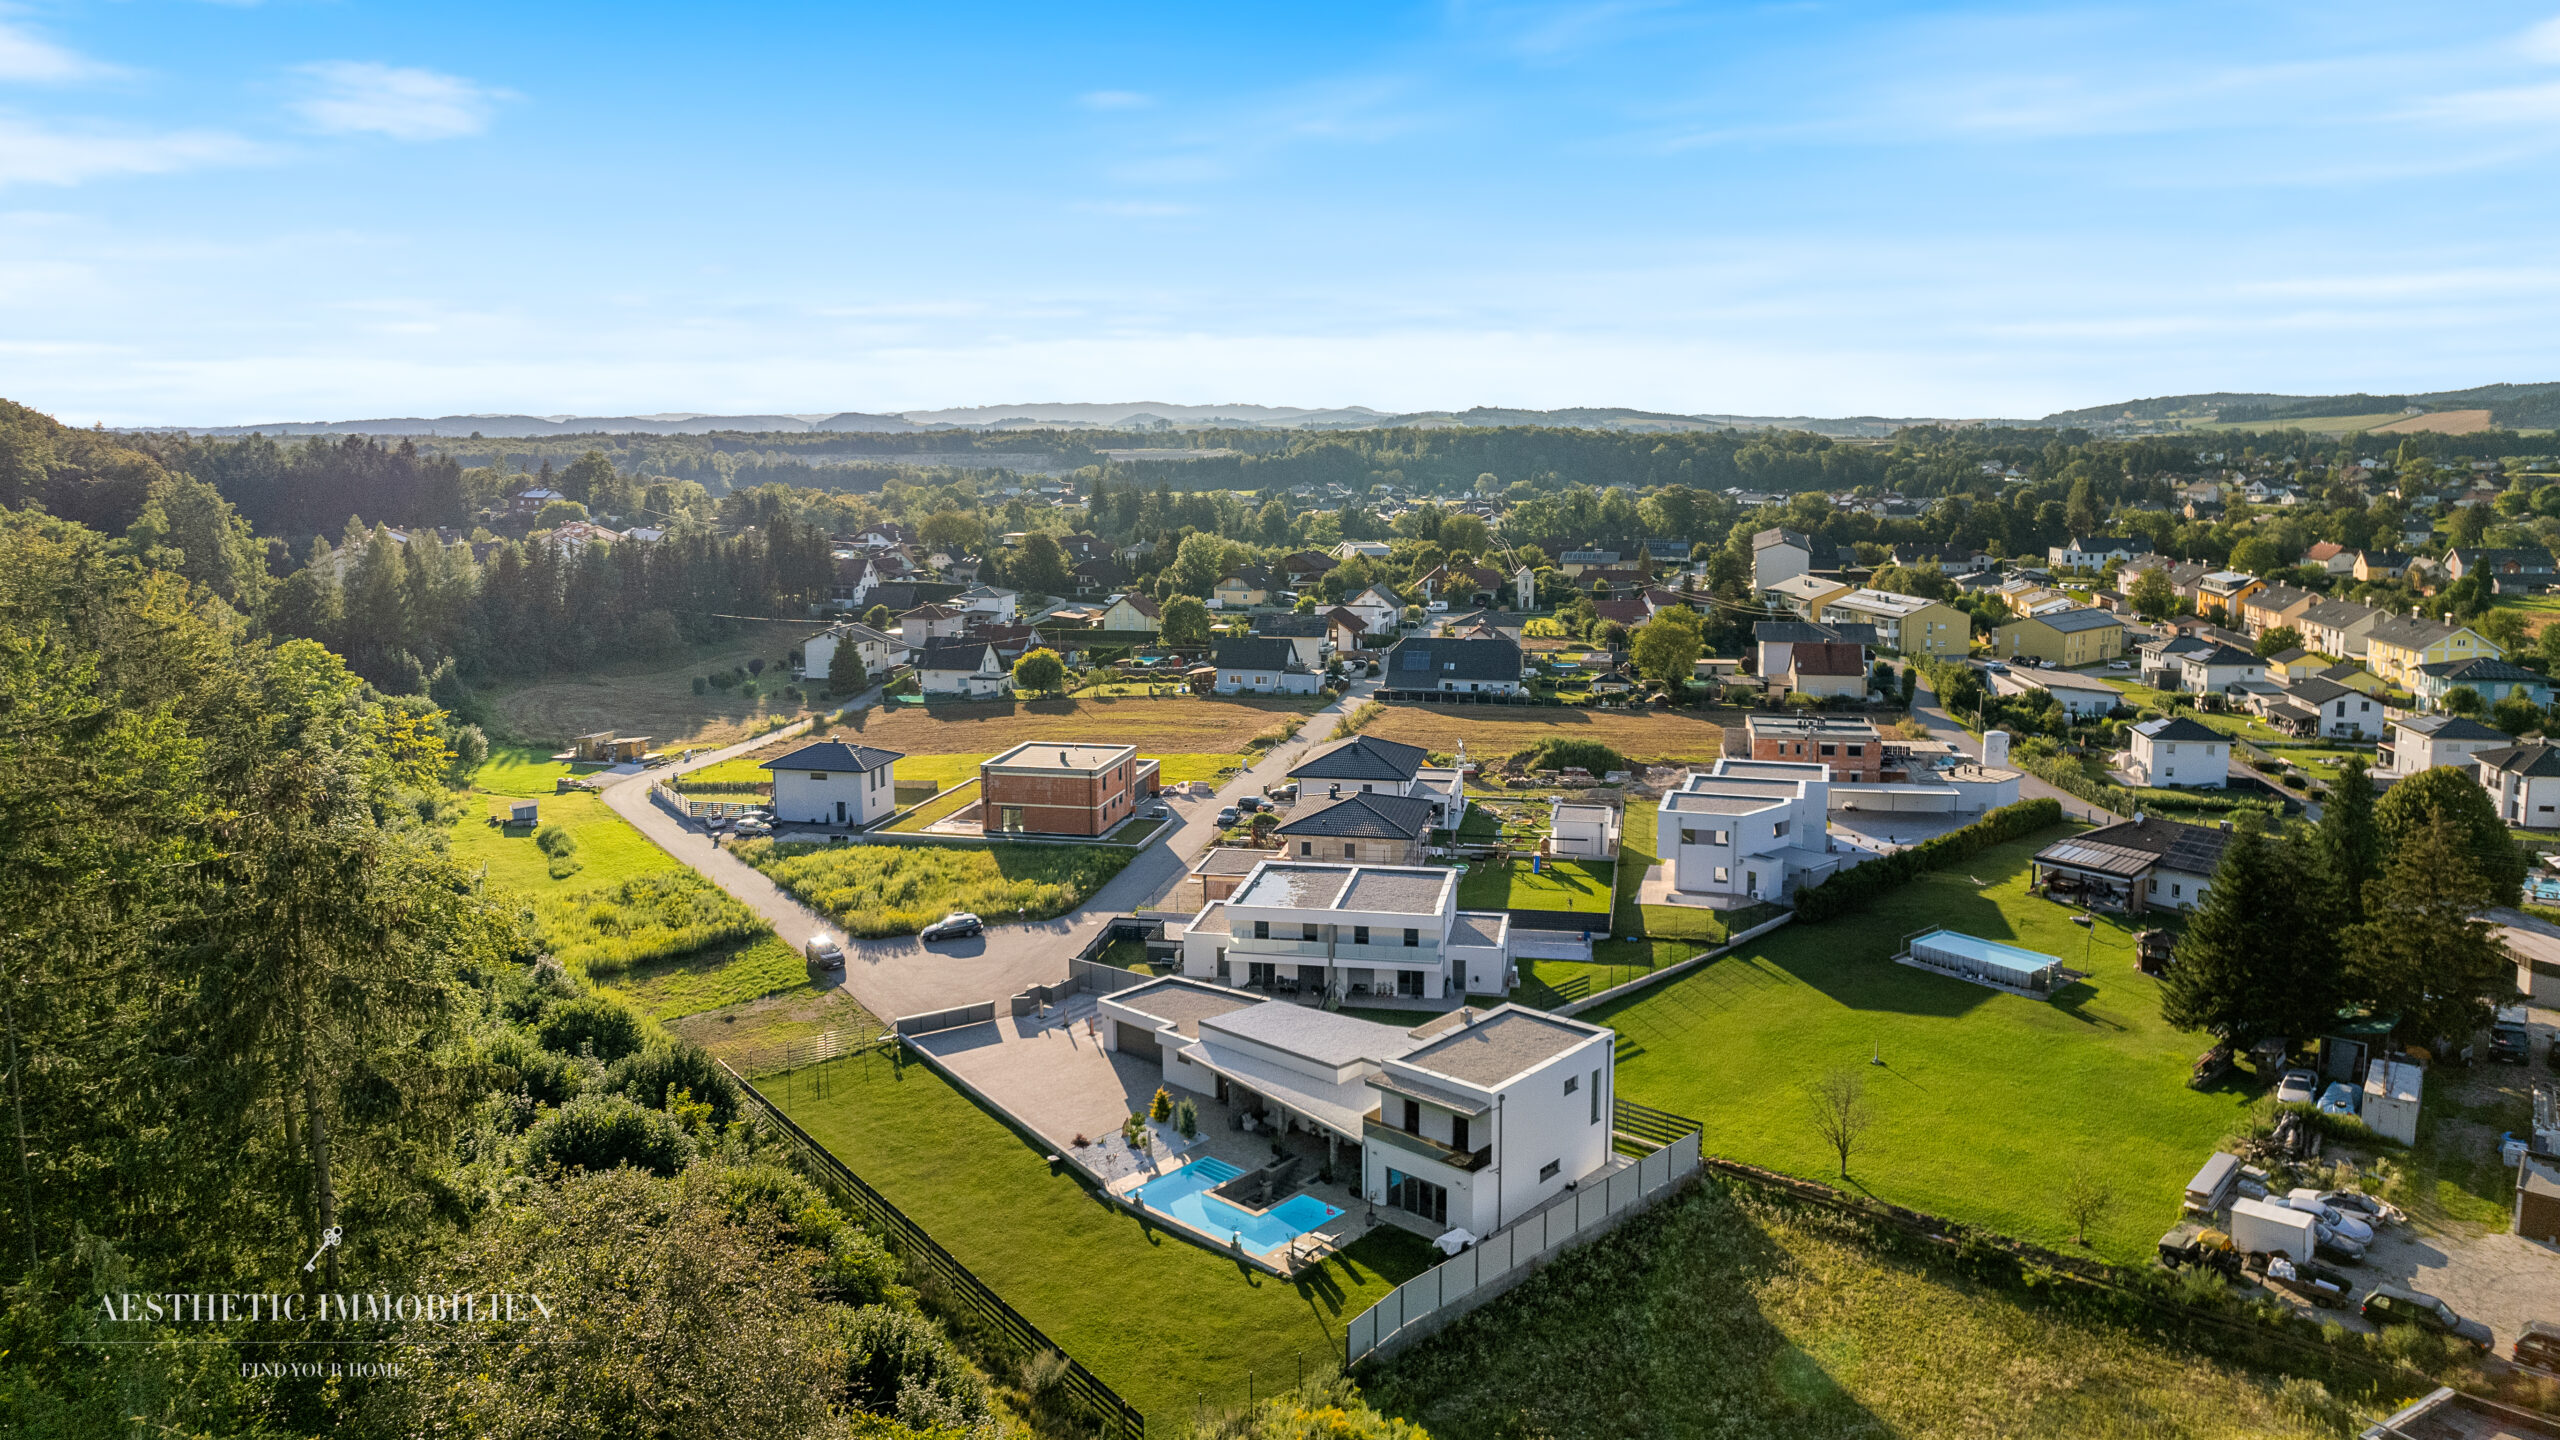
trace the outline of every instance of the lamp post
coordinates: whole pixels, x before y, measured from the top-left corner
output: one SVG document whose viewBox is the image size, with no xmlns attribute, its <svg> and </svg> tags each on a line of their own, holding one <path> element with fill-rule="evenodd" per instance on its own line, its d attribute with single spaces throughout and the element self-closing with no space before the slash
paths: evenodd
<svg viewBox="0 0 2560 1440">
<path fill-rule="evenodd" d="M 2071 917 L 2073 923 L 2084 929 L 2084 971 L 2093 960 L 2094 926 L 2095 922 L 2093 914 L 2084 913 Z"/>
</svg>

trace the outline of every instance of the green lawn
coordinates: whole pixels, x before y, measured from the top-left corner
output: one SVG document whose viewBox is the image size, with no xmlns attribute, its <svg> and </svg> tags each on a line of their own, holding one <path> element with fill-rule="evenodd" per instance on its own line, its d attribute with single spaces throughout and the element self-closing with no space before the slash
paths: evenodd
<svg viewBox="0 0 2560 1440">
<path fill-rule="evenodd" d="M 736 846 L 735 853 L 806 904 L 830 916 L 856 937 L 910 934 L 953 910 L 972 911 L 991 923 L 1052 918 L 1077 906 L 1119 872 L 1136 852 L 1117 847 L 1016 844 L 880 844 L 820 845 L 752 840 Z"/>
<path fill-rule="evenodd" d="M 2070 922 L 2070 909 L 2025 895 L 2027 859 L 2059 832 L 1995 848 L 1902 888 L 1870 912 L 1812 926 L 1786 926 L 1696 971 L 1586 1017 L 1619 1028 L 1621 1094 L 1702 1120 L 1709 1151 L 1799 1174 L 1827 1177 L 1836 1169 L 1811 1125 L 1803 1087 L 1832 1067 L 1849 1067 L 1864 1078 L 1875 1122 L 1851 1166 L 1856 1186 L 1897 1202 L 2056 1245 L 2070 1239 L 2058 1196 L 2076 1161 L 2085 1157 L 2114 1188 L 2116 1207 L 2092 1232 L 2103 1254 L 2138 1261 L 2177 1212 L 2180 1186 L 2241 1118 L 2250 1096 L 2237 1091 L 2193 1092 L 2184 1083 L 2205 1038 L 2173 1031 L 2159 1018 L 2156 982 L 2134 970 L 2131 930 L 2103 917 L 2088 936 Z M 1902 937 L 1936 924 L 2046 952 L 2092 975 L 2051 1002 L 2025 999 L 1890 963 Z"/>
<path fill-rule="evenodd" d="M 492 794 L 528 798 L 552 795 L 556 779 L 573 773 L 570 764 L 549 760 L 550 749 L 516 746 L 492 746 L 487 760 L 471 777 L 472 788 Z"/>
<path fill-rule="evenodd" d="M 1539 873 L 1533 873 L 1531 860 L 1472 864 L 1460 880 L 1456 902 L 1463 908 L 1481 910 L 1527 909 L 1607 915 L 1612 907 L 1612 866 L 1607 862 L 1552 860 L 1539 861 Z"/>
<path fill-rule="evenodd" d="M 1385 1228 L 1299 1283 L 1277 1280 L 1102 1205 L 999 1122 L 922 1065 L 879 1056 L 843 1061 L 762 1082 L 762 1088 L 819 1140 L 1033 1322 L 1148 1415 L 1150 1434 L 1177 1435 L 1188 1429 L 1200 1396 L 1213 1408 L 1243 1403 L 1250 1367 L 1257 1393 L 1295 1380 L 1300 1355 L 1311 1373 L 1339 1361 L 1343 1323 L 1438 1257 L 1416 1236 Z"/>
<path fill-rule="evenodd" d="M 918 832 L 976 801 L 980 792 L 976 779 L 971 779 L 944 792 L 895 823 L 888 829 L 898 832 Z"/>
<path fill-rule="evenodd" d="M 629 993 L 649 1012 L 668 1018 L 806 984 L 798 955 L 745 907 L 670 857 L 590 792 L 541 797 L 540 827 L 490 826 L 487 813 L 509 799 L 475 791 L 462 797 L 461 814 L 448 835 L 454 857 L 481 874 L 492 891 L 516 895 L 530 910 L 547 946 L 563 963 L 603 984 Z M 545 854 L 535 836 L 555 825 L 574 842 L 564 858 Z"/>
<path fill-rule="evenodd" d="M 2221 733 L 2255 741 L 2280 743 L 2293 738 L 2251 715 L 2243 713 L 2213 713 L 2190 706 L 2177 711 Z M 2106 683 L 2123 692 L 2130 706 L 2168 712 L 2173 698 L 2192 702 L 2193 696 L 2178 696 L 2129 680 L 2104 676 Z"/>
</svg>

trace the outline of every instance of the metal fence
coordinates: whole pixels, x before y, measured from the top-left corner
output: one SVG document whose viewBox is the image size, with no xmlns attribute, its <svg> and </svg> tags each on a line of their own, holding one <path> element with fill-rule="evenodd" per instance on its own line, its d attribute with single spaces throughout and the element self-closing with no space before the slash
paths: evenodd
<svg viewBox="0 0 2560 1440">
<path fill-rule="evenodd" d="M 755 1117 L 793 1146 L 813 1178 L 902 1259 L 909 1282 L 927 1281 L 1006 1347 L 1031 1355 L 1054 1352 L 1066 1362 L 1062 1387 L 1097 1420 L 1100 1434 L 1110 1440 L 1144 1440 L 1146 1417 L 1024 1317 L 893 1204 L 854 1173 L 724 1062 Z"/>
<path fill-rule="evenodd" d="M 1344 1331 L 1345 1366 L 1390 1353 L 1425 1338 L 1523 1281 L 1553 1254 L 1603 1232 L 1668 1195 L 1676 1184 L 1700 1170 L 1700 1135 L 1693 1130 L 1666 1147 L 1598 1182 L 1586 1182 L 1568 1199 L 1550 1205 L 1399 1286 L 1349 1322 Z"/>
<path fill-rule="evenodd" d="M 745 1052 L 741 1057 L 748 1074 L 767 1076 L 854 1055 L 888 1042 L 893 1036 L 888 1032 L 830 1030 L 819 1035 Z"/>
</svg>

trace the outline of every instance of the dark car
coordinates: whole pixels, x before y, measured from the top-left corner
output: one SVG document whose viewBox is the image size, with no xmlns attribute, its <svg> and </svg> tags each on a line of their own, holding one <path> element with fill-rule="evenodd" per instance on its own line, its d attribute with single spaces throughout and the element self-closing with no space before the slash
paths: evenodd
<svg viewBox="0 0 2560 1440">
<path fill-rule="evenodd" d="M 2483 1323 L 2461 1317 L 2440 1299 L 2397 1286 L 2377 1286 L 2363 1301 L 2360 1314 L 2378 1327 L 2404 1323 L 2429 1332 L 2452 1335 L 2471 1343 L 2480 1353 L 2488 1353 L 2493 1343 L 2492 1331 Z"/>
<path fill-rule="evenodd" d="M 2512 1344 L 2511 1357 L 2517 1365 L 2560 1375 L 2560 1324 L 2546 1321 L 2533 1321 L 2527 1323 Z"/>
<path fill-rule="evenodd" d="M 2513 1011 L 2501 1012 L 2494 1021 L 2489 1032 L 2488 1058 L 2494 1062 L 2521 1066 L 2529 1064 L 2531 1056 L 2530 1032 L 2520 1007 Z"/>
<path fill-rule="evenodd" d="M 952 912 L 940 920 L 924 928 L 920 933 L 920 940 L 928 942 L 982 935 L 984 928 L 982 920 L 976 914 L 969 912 Z"/>
<path fill-rule="evenodd" d="M 1215 817 L 1216 823 L 1222 826 L 1231 826 L 1238 823 L 1242 817 L 1241 811 L 1232 805 L 1219 810 Z"/>
</svg>

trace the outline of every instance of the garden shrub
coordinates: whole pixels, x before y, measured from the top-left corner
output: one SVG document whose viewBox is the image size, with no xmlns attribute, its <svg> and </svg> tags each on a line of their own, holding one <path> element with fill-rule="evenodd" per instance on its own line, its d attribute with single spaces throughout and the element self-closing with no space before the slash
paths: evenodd
<svg viewBox="0 0 2560 1440">
<path fill-rule="evenodd" d="M 813 1283 L 824 1297 L 846 1305 L 865 1306 L 887 1302 L 898 1294 L 897 1282 L 902 1271 L 900 1261 L 874 1233 L 847 1224 L 831 1235 L 826 1256 L 813 1272 Z"/>
<path fill-rule="evenodd" d="M 641 1019 L 619 1000 L 603 995 L 588 995 L 549 1007 L 535 1029 L 544 1048 L 574 1056 L 591 1047 L 594 1057 L 609 1064 L 642 1048 Z"/>
<path fill-rule="evenodd" d="M 602 1089 L 655 1109 L 669 1109 L 671 1095 L 687 1091 L 695 1102 L 710 1105 L 713 1124 L 726 1124 L 737 1118 L 738 1094 L 732 1081 L 703 1048 L 687 1040 L 650 1039 L 643 1048 L 611 1064 Z"/>
<path fill-rule="evenodd" d="M 618 1096 L 585 1097 L 544 1116 L 527 1133 L 527 1165 L 537 1172 L 552 1168 L 603 1171 L 625 1166 L 671 1177 L 691 1162 L 695 1149 L 693 1140 L 671 1116 L 636 1105 Z"/>
<path fill-rule="evenodd" d="M 576 1098 L 585 1088 L 588 1072 L 571 1056 L 540 1046 L 522 1032 L 509 1029 L 490 1042 L 485 1058 L 499 1071 L 495 1078 L 496 1088 L 525 1095 L 538 1104 L 557 1106 Z"/>
<path fill-rule="evenodd" d="M 1634 768 L 1617 751 L 1602 742 L 1564 737 L 1547 737 L 1509 756 L 1510 763 L 1523 770 L 1582 768 L 1595 776 Z"/>
<path fill-rule="evenodd" d="M 572 833 L 555 822 L 539 827 L 533 838 L 538 849 L 549 858 L 548 871 L 550 878 L 557 880 L 565 878 L 583 868 L 583 862 L 577 858 L 578 842 Z"/>
<path fill-rule="evenodd" d="M 1997 809 L 1971 825 L 1935 837 L 1914 846 L 1834 874 L 1821 885 L 1796 893 L 1795 912 L 1798 923 L 1816 923 L 1867 908 L 1878 898 L 1929 871 L 1965 860 L 1986 848 L 2030 835 L 2062 823 L 2061 803 L 2050 799 L 2031 799 Z"/>
<path fill-rule="evenodd" d="M 931 1321 L 919 1313 L 886 1304 L 872 1304 L 853 1311 L 837 1326 L 845 1358 L 845 1399 L 869 1412 L 891 1416 L 914 1429 L 972 1431 L 994 1424 L 993 1400 L 985 1383 Z"/>
</svg>

